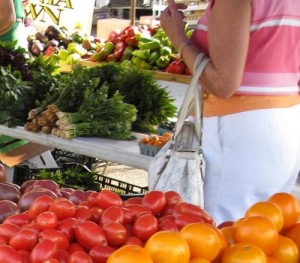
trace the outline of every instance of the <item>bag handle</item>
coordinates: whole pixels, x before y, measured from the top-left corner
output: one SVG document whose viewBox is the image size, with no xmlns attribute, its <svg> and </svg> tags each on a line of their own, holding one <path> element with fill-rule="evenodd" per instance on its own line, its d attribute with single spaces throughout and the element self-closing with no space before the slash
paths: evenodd
<svg viewBox="0 0 300 263">
<path fill-rule="evenodd" d="M 191 82 L 188 87 L 182 104 L 178 113 L 178 117 L 175 128 L 174 133 L 174 141 L 181 130 L 186 119 L 194 111 L 195 113 L 195 129 L 196 135 L 200 141 L 201 140 L 202 120 L 201 122 L 202 116 L 202 110 L 203 90 L 200 84 L 199 79 L 205 67 L 209 63 L 210 59 L 206 57 L 204 53 L 199 53 L 195 59 L 193 76 Z"/>
</svg>

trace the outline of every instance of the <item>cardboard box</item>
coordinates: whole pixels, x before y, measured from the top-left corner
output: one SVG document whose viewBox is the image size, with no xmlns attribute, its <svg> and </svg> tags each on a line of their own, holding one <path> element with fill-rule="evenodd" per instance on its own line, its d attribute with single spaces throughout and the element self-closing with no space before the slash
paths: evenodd
<svg viewBox="0 0 300 263">
<path fill-rule="evenodd" d="M 0 161 L 9 167 L 12 167 L 19 164 L 32 158 L 40 155 L 52 149 L 51 147 L 34 143 L 30 142 L 27 143 L 17 148 L 11 150 L 4 153 L 0 154 Z"/>
<path fill-rule="evenodd" d="M 130 20 L 118 19 L 101 19 L 97 21 L 97 37 L 107 39 L 110 32 L 111 32 L 114 30 L 122 30 L 126 27 L 130 25 Z"/>
</svg>

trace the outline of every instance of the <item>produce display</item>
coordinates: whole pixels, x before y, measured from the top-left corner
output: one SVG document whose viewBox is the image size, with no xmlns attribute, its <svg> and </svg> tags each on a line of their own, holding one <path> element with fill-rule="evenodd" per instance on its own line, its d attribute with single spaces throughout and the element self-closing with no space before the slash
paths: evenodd
<svg viewBox="0 0 300 263">
<path fill-rule="evenodd" d="M 94 136 L 118 139 L 132 139 L 131 129 L 143 131 L 154 131 L 158 125 L 175 116 L 176 108 L 166 89 L 160 86 L 152 74 L 134 66 L 130 67 L 113 63 L 108 63 L 100 67 L 89 68 L 78 65 L 71 72 L 63 74 L 57 74 L 57 68 L 51 61 L 40 56 L 36 58 L 29 58 L 24 50 L 15 48 L 15 43 L 5 44 L 1 43 L 0 50 L 4 57 L 1 68 L 0 98 L 2 102 L 0 106 L 0 124 L 12 127 L 20 125 L 31 131 L 49 133 L 66 138 L 72 138 L 78 136 Z"/>
<path fill-rule="evenodd" d="M 110 32 L 107 39 L 100 39 L 93 37 L 86 37 L 77 32 L 69 34 L 67 32 L 53 26 L 49 26 L 44 32 L 37 32 L 35 35 L 28 38 L 29 48 L 32 55 L 37 56 L 42 54 L 50 61 L 55 64 L 64 65 L 64 64 L 71 65 L 79 63 L 82 60 L 97 62 L 101 63 L 112 62 L 132 64 L 142 69 L 164 71 L 168 73 L 176 74 L 191 75 L 184 62 L 180 60 L 176 51 L 172 46 L 167 36 L 163 30 L 159 25 L 151 26 L 139 25 L 141 26 L 129 26 L 120 31 L 114 30 Z"/>
<path fill-rule="evenodd" d="M 184 202 L 179 194 L 173 191 L 150 191 L 139 197 L 133 196 L 123 200 L 117 193 L 104 189 L 98 191 L 77 189 L 60 187 L 56 182 L 46 179 L 26 181 L 19 186 L 15 184 L 0 182 L 0 208 L 1 212 L 0 225 L 0 258 L 12 263 L 46 263 L 51 262 L 70 263 L 77 262 L 102 263 L 138 262 L 161 263 L 179 262 L 186 263 L 231 263 L 254 262 L 258 263 L 279 262 L 286 263 L 290 262 L 299 263 L 300 238 L 300 203 L 293 195 L 283 192 L 272 195 L 268 200 L 254 204 L 247 209 L 243 217 L 235 221 L 227 221 L 217 225 L 209 214 L 198 206 Z"/>
</svg>

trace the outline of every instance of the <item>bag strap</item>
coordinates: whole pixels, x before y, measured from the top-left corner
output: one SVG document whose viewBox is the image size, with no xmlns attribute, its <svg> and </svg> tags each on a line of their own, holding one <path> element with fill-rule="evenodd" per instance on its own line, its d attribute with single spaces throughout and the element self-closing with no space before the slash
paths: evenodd
<svg viewBox="0 0 300 263">
<path fill-rule="evenodd" d="M 182 104 L 178 113 L 178 117 L 175 128 L 174 133 L 174 141 L 182 128 L 185 120 L 193 111 L 195 114 L 195 128 L 196 134 L 199 140 L 201 140 L 202 121 L 202 109 L 203 91 L 200 84 L 199 79 L 205 67 L 209 63 L 210 59 L 206 57 L 204 53 L 199 53 L 196 58 L 194 65 L 194 73 L 191 82 L 188 87 Z"/>
</svg>

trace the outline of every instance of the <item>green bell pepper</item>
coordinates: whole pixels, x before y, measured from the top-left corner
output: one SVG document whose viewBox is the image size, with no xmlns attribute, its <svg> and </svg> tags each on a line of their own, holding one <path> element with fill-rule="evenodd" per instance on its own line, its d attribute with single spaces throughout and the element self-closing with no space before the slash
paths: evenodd
<svg viewBox="0 0 300 263">
<path fill-rule="evenodd" d="M 147 61 L 143 60 L 138 57 L 133 57 L 131 61 L 132 61 L 132 63 L 140 68 L 149 70 L 149 69 L 153 68 L 152 67 Z"/>
<path fill-rule="evenodd" d="M 168 56 L 160 56 L 156 62 L 156 65 L 160 68 L 165 68 L 170 62 L 170 57 Z"/>
<path fill-rule="evenodd" d="M 132 53 L 133 56 L 136 57 L 137 57 L 144 60 L 148 60 L 148 59 L 150 55 L 150 49 L 146 49 L 148 50 L 134 50 Z"/>
</svg>

